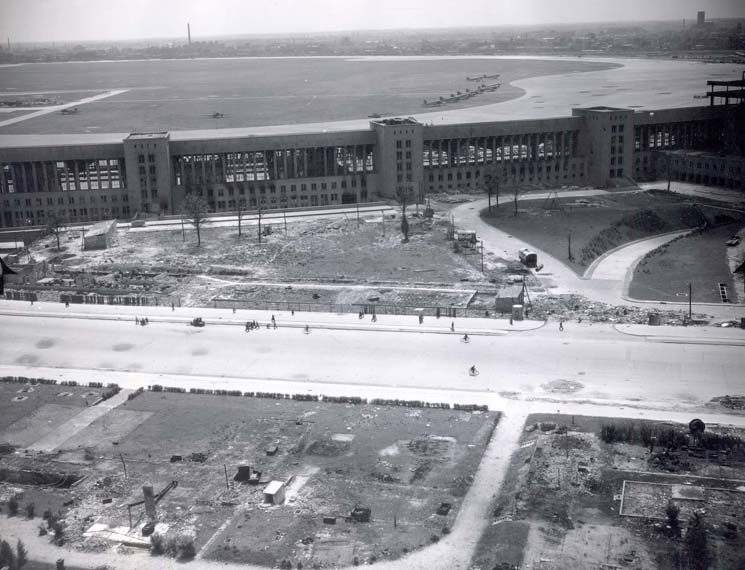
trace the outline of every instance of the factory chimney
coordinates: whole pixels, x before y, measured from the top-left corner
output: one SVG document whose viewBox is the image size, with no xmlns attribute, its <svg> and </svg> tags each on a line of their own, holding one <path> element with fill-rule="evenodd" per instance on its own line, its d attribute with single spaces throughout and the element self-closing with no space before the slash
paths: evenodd
<svg viewBox="0 0 745 570">
<path fill-rule="evenodd" d="M 190 27 L 190 23 L 187 23 L 187 30 L 188 40 L 188 44 L 191 45 L 191 36 Z"/>
</svg>

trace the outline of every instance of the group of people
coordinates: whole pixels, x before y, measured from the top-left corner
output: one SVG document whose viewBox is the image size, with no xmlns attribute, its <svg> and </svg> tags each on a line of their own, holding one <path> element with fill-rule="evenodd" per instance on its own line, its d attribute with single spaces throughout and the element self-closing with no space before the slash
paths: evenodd
<svg viewBox="0 0 745 570">
<path fill-rule="evenodd" d="M 373 322 L 377 322 L 377 317 L 375 313 L 373 313 L 371 317 L 371 321 Z M 364 314 L 361 310 L 358 315 L 358 317 L 360 320 L 364 319 Z"/>
<path fill-rule="evenodd" d="M 260 324 L 255 320 L 251 320 L 253 321 L 247 321 L 245 325 L 245 332 L 249 332 L 249 331 L 258 329 L 260 328 Z"/>
<path fill-rule="evenodd" d="M 149 324 L 149 319 L 146 317 L 145 317 L 141 319 L 137 317 L 135 317 L 135 324 L 138 325 L 145 326 Z"/>
<path fill-rule="evenodd" d="M 251 321 L 247 321 L 245 325 L 245 332 L 249 332 L 252 330 L 261 329 L 261 326 L 257 320 L 253 320 Z M 271 322 L 266 324 L 266 328 L 269 329 L 273 327 L 276 331 L 277 327 L 276 319 L 274 315 L 271 316 Z"/>
</svg>

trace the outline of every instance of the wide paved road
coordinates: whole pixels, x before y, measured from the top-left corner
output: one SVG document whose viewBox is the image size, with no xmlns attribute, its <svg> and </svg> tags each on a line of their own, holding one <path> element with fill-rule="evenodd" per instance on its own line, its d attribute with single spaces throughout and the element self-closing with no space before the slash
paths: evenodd
<svg viewBox="0 0 745 570">
<path fill-rule="evenodd" d="M 201 330 L 177 323 L 157 322 L 141 328 L 133 322 L 70 318 L 3 316 L 0 331 L 0 373 L 3 365 L 108 370 L 235 378 L 235 389 L 242 389 L 240 378 L 275 380 L 277 391 L 284 391 L 282 381 L 355 384 L 476 391 L 514 392 L 516 397 L 638 401 L 657 405 L 700 404 L 717 395 L 743 393 L 742 371 L 745 367 L 744 346 L 658 342 L 619 333 L 612 326 L 567 324 L 565 332 L 559 332 L 555 323 L 534 331 L 514 332 L 498 336 L 474 336 L 468 345 L 461 342 L 460 335 L 354 330 L 324 330 L 316 328 L 306 335 L 300 328 L 283 328 L 245 333 L 239 325 L 209 325 Z M 559 380 L 578 381 L 583 387 L 569 395 L 553 392 L 544 385 Z M 475 364 L 481 374 L 472 378 L 466 371 Z"/>
</svg>

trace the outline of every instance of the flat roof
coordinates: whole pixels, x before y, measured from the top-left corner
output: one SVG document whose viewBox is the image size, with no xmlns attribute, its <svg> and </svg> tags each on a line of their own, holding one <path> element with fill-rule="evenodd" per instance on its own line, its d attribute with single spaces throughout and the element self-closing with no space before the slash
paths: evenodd
<svg viewBox="0 0 745 570">
<path fill-rule="evenodd" d="M 127 139 L 138 140 L 149 140 L 156 139 L 167 138 L 169 134 L 166 130 L 161 132 L 145 133 L 133 133 L 128 136 Z"/>
<path fill-rule="evenodd" d="M 105 221 L 99 222 L 90 227 L 86 232 L 86 237 L 93 237 L 107 233 L 111 228 L 111 226 L 116 224 L 116 220 L 107 220 Z"/>
<path fill-rule="evenodd" d="M 264 490 L 264 493 L 267 494 L 273 495 L 280 491 L 284 486 L 284 482 L 275 480 L 270 482 Z"/>
</svg>

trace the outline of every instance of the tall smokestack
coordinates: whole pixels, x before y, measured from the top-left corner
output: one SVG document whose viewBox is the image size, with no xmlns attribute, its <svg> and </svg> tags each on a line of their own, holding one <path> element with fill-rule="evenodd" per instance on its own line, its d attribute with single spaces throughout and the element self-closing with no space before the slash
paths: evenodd
<svg viewBox="0 0 745 570">
<path fill-rule="evenodd" d="M 190 23 L 187 23 L 187 24 L 188 44 L 191 45 L 191 38 L 190 27 Z"/>
</svg>

